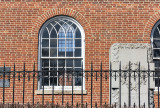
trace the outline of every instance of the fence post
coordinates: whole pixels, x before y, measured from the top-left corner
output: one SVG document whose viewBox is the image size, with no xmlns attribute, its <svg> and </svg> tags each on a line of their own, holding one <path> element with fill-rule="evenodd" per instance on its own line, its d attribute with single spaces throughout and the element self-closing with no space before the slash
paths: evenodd
<svg viewBox="0 0 160 108">
<path fill-rule="evenodd" d="M 150 107 L 150 70 L 149 61 L 148 64 L 148 107 Z"/>
<path fill-rule="evenodd" d="M 119 93 L 119 107 L 121 108 L 121 63 L 120 61 L 119 68 L 119 88 L 120 86 Z"/>
<path fill-rule="evenodd" d="M 33 73 L 33 107 L 34 105 L 34 82 L 35 78 L 34 80 L 35 76 L 35 64 L 34 62 Z"/>
<path fill-rule="evenodd" d="M 159 108 L 159 66 L 158 68 L 158 108 Z"/>
<path fill-rule="evenodd" d="M 74 67 L 72 67 L 72 108 L 73 108 L 73 79 Z"/>
<path fill-rule="evenodd" d="M 64 66 L 62 72 L 63 70 L 63 74 L 62 78 L 63 76 L 63 80 L 62 91 L 62 105 L 63 107 L 64 99 L 64 87 L 65 75 L 65 71 Z"/>
<path fill-rule="evenodd" d="M 102 61 L 101 63 L 101 67 L 100 80 L 100 107 L 102 107 Z"/>
<path fill-rule="evenodd" d="M 131 69 L 130 64 L 131 64 L 129 60 L 129 71 L 128 69 L 129 75 L 129 108 L 131 105 Z"/>
<path fill-rule="evenodd" d="M 14 62 L 14 66 L 13 79 L 13 106 L 14 104 L 14 95 L 15 83 L 15 64 Z"/>
<path fill-rule="evenodd" d="M 53 108 L 54 100 L 54 80 L 56 71 L 55 70 L 55 64 L 54 64 L 52 72 L 53 74 L 53 78 L 52 91 L 52 108 Z"/>
<path fill-rule="evenodd" d="M 139 96 L 139 108 L 140 106 L 140 61 L 139 63 L 139 69 L 138 73 L 139 71 L 138 78 L 138 84 Z"/>
<path fill-rule="evenodd" d="M 3 104 L 5 104 L 5 63 L 4 63 L 3 76 Z"/>
<path fill-rule="evenodd" d="M 25 64 L 24 62 L 24 66 L 23 79 L 23 106 L 24 104 L 24 98 L 25 86 Z"/>
<path fill-rule="evenodd" d="M 82 73 L 81 84 L 81 107 L 83 108 L 83 63 L 82 61 L 81 68 L 81 73 L 82 71 L 81 75 Z"/>
<path fill-rule="evenodd" d="M 42 105 L 45 105 L 44 104 L 44 71 L 45 73 L 44 68 L 44 64 L 43 62 L 42 74 L 42 84 L 43 88 L 42 93 Z M 41 77 L 40 76 L 40 78 L 41 78 Z M 43 107 L 44 106 L 42 106 L 42 107 Z"/>
<path fill-rule="evenodd" d="M 93 72 L 92 74 L 93 69 L 93 65 L 91 61 L 91 108 L 92 108 L 92 77 L 93 75 L 92 76 Z"/>
<path fill-rule="evenodd" d="M 112 82 L 112 65 L 110 61 L 110 107 L 111 105 L 111 94 Z"/>
</svg>

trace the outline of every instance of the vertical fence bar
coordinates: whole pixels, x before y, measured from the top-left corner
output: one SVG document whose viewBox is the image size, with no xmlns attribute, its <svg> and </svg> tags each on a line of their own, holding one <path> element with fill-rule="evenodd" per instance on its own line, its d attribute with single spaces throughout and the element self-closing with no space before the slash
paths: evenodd
<svg viewBox="0 0 160 108">
<path fill-rule="evenodd" d="M 100 80 L 100 107 L 102 107 L 102 61 L 101 63 L 101 67 Z"/>
<path fill-rule="evenodd" d="M 64 87 L 65 75 L 65 71 L 63 66 L 63 79 L 62 92 L 62 105 L 63 107 L 64 99 Z"/>
<path fill-rule="evenodd" d="M 14 62 L 14 66 L 13 75 L 13 102 L 12 102 L 14 105 L 14 93 L 15 81 L 15 64 Z"/>
<path fill-rule="evenodd" d="M 35 64 L 34 62 L 33 73 L 33 98 L 32 102 L 33 102 L 32 104 L 34 105 L 34 85 L 35 75 Z"/>
<path fill-rule="evenodd" d="M 111 87 L 112 81 L 112 65 L 110 61 L 110 107 L 111 105 L 111 89 L 112 85 Z"/>
<path fill-rule="evenodd" d="M 150 70 L 149 61 L 148 64 L 148 107 L 150 108 Z"/>
<path fill-rule="evenodd" d="M 158 108 L 159 108 L 159 67 L 158 69 Z"/>
<path fill-rule="evenodd" d="M 120 61 L 119 68 L 119 88 L 120 86 L 119 95 L 119 107 L 121 108 L 121 63 Z"/>
<path fill-rule="evenodd" d="M 82 73 L 81 84 L 81 107 L 83 108 L 83 63 L 82 61 L 81 68 L 81 73 L 82 71 L 81 75 Z"/>
<path fill-rule="evenodd" d="M 4 63 L 3 76 L 3 105 L 5 102 L 5 63 Z"/>
<path fill-rule="evenodd" d="M 91 61 L 91 108 L 92 108 L 92 77 L 93 75 L 92 76 L 93 72 L 92 74 L 93 69 L 93 65 Z"/>
<path fill-rule="evenodd" d="M 24 66 L 23 79 L 23 106 L 24 104 L 24 98 L 25 86 L 25 64 L 24 62 Z"/>
<path fill-rule="evenodd" d="M 139 63 L 139 68 L 138 81 L 138 89 L 139 91 L 138 90 L 139 98 L 139 108 L 140 106 L 140 61 Z"/>
<path fill-rule="evenodd" d="M 74 67 L 72 67 L 72 108 L 73 108 L 73 86 L 74 82 L 73 84 L 73 79 Z"/>
<path fill-rule="evenodd" d="M 15 83 L 15 64 L 14 62 L 14 66 L 13 79 L 13 102 L 12 102 L 14 105 L 14 95 Z"/>
<path fill-rule="evenodd" d="M 131 73 L 130 60 L 129 62 L 129 72 L 128 70 L 129 74 L 129 108 L 131 105 Z"/>
<path fill-rule="evenodd" d="M 39 71 L 37 71 L 37 90 L 41 87 L 38 85 L 39 81 Z"/>
<path fill-rule="evenodd" d="M 42 84 L 43 88 L 42 89 L 42 108 L 44 105 L 44 71 L 45 73 L 44 68 L 44 64 L 43 62 L 42 75 Z"/>
<path fill-rule="evenodd" d="M 52 70 L 53 74 L 53 78 L 52 91 L 52 108 L 53 108 L 54 100 L 54 79 L 56 71 L 55 70 L 55 66 L 53 66 L 53 72 Z"/>
</svg>

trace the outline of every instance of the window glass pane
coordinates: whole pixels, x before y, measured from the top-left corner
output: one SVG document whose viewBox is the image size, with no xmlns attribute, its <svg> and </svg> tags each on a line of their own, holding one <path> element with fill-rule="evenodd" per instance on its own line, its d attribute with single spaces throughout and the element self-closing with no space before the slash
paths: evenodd
<svg viewBox="0 0 160 108">
<path fill-rule="evenodd" d="M 160 67 L 160 60 L 158 58 L 157 60 L 155 59 L 153 60 L 155 64 L 155 67 Z"/>
<path fill-rule="evenodd" d="M 67 32 L 66 38 L 73 38 L 73 36 L 72 29 L 70 27 Z"/>
<path fill-rule="evenodd" d="M 51 77 L 50 80 L 50 85 L 52 86 L 54 83 L 54 86 L 57 86 L 57 77 L 53 77 L 55 78 Z"/>
<path fill-rule="evenodd" d="M 75 86 L 80 86 L 81 84 L 81 79 L 82 73 L 81 68 L 75 68 Z"/>
<path fill-rule="evenodd" d="M 65 55 L 65 49 L 63 48 L 59 48 L 58 51 L 58 56 L 60 57 L 64 57 Z"/>
<path fill-rule="evenodd" d="M 43 32 L 42 38 L 49 38 L 49 34 L 46 28 L 45 28 Z"/>
<path fill-rule="evenodd" d="M 57 68 L 50 68 L 50 76 L 54 77 L 53 76 L 53 75 L 56 76 L 57 76 Z"/>
<path fill-rule="evenodd" d="M 57 59 L 50 59 L 50 67 L 57 67 Z"/>
<path fill-rule="evenodd" d="M 58 67 L 65 67 L 65 59 L 59 59 L 58 62 Z"/>
<path fill-rule="evenodd" d="M 72 76 L 73 68 L 66 68 L 66 73 L 70 75 L 71 76 Z"/>
<path fill-rule="evenodd" d="M 49 59 L 42 59 L 42 71 L 43 69 L 43 68 L 48 67 L 49 67 Z"/>
<path fill-rule="evenodd" d="M 81 77 L 79 78 L 80 77 L 77 78 L 76 76 L 75 81 L 75 86 L 81 86 Z"/>
<path fill-rule="evenodd" d="M 64 21 L 59 21 L 59 24 L 62 25 L 64 24 Z"/>
<path fill-rule="evenodd" d="M 75 24 L 72 24 L 73 29 L 75 30 L 77 27 Z"/>
<path fill-rule="evenodd" d="M 65 78 L 64 80 L 62 74 L 58 79 L 58 86 L 63 86 L 63 84 L 64 84 L 65 87 Z M 64 82 L 64 83 L 63 83 L 63 82 Z"/>
<path fill-rule="evenodd" d="M 57 69 L 60 71 L 58 72 L 58 84 L 59 86 L 62 86 L 64 81 L 64 85 L 65 85 L 65 76 L 64 76 L 65 75 L 65 70 L 62 68 Z M 64 77 L 63 77 L 64 76 Z"/>
<path fill-rule="evenodd" d="M 160 30 L 158 27 L 156 27 L 153 35 L 153 38 L 160 38 L 159 30 Z"/>
<path fill-rule="evenodd" d="M 42 57 L 49 57 L 49 48 L 42 48 Z"/>
<path fill-rule="evenodd" d="M 50 39 L 50 47 L 57 47 L 57 39 Z"/>
<path fill-rule="evenodd" d="M 49 39 L 42 39 L 42 47 L 49 47 Z"/>
<path fill-rule="evenodd" d="M 60 26 L 61 25 L 57 24 L 55 26 L 56 31 L 58 32 L 60 28 Z"/>
<path fill-rule="evenodd" d="M 69 25 L 72 25 L 72 22 L 71 21 L 67 21 L 68 26 Z"/>
<path fill-rule="evenodd" d="M 48 77 L 44 77 L 44 86 L 49 86 L 49 81 Z M 42 79 L 42 86 L 43 84 L 43 77 Z"/>
<path fill-rule="evenodd" d="M 78 77 L 82 76 L 82 72 L 81 68 L 75 68 L 75 76 Z"/>
<path fill-rule="evenodd" d="M 53 26 L 51 27 L 55 26 L 56 22 L 54 21 L 53 20 L 50 24 Z"/>
<path fill-rule="evenodd" d="M 43 71 L 42 71 L 44 76 L 48 77 L 49 75 L 49 68 L 44 68 Z"/>
<path fill-rule="evenodd" d="M 65 77 L 66 82 L 66 86 L 72 86 L 72 71 L 73 73 L 72 68 L 67 68 L 66 71 L 66 79 Z"/>
<path fill-rule="evenodd" d="M 50 33 L 50 32 L 52 28 L 51 24 L 48 24 L 46 28 L 47 28 L 49 33 Z"/>
<path fill-rule="evenodd" d="M 66 59 L 66 67 L 73 67 L 73 59 Z"/>
<path fill-rule="evenodd" d="M 75 51 L 75 57 L 81 57 L 81 48 L 76 48 Z"/>
<path fill-rule="evenodd" d="M 75 59 L 74 61 L 75 67 L 81 67 L 81 59 Z"/>
<path fill-rule="evenodd" d="M 160 40 L 153 40 L 153 48 L 160 48 Z"/>
<path fill-rule="evenodd" d="M 57 49 L 55 48 L 50 48 L 50 56 L 53 57 L 57 57 Z"/>
<path fill-rule="evenodd" d="M 62 76 L 63 78 L 63 74 L 65 73 L 65 70 L 62 68 L 58 68 L 58 74 L 59 80 Z"/>
<path fill-rule="evenodd" d="M 73 47 L 73 39 L 66 39 L 66 47 Z"/>
<path fill-rule="evenodd" d="M 50 38 L 57 38 L 57 34 L 55 28 L 53 28 L 51 32 Z"/>
<path fill-rule="evenodd" d="M 65 33 L 63 28 L 62 30 L 62 26 L 61 28 L 58 35 L 59 35 L 59 38 L 65 38 Z"/>
<path fill-rule="evenodd" d="M 58 42 L 58 47 L 61 48 L 63 48 L 61 47 L 65 48 L 65 39 L 59 39 Z"/>
<path fill-rule="evenodd" d="M 66 48 L 66 57 L 73 57 L 73 48 Z"/>
<path fill-rule="evenodd" d="M 75 39 L 75 47 L 81 47 L 81 39 Z"/>
<path fill-rule="evenodd" d="M 156 78 L 155 79 L 155 86 L 158 87 L 158 81 L 159 83 L 159 87 L 160 85 L 160 79 Z"/>
<path fill-rule="evenodd" d="M 158 77 L 158 74 L 160 78 L 160 72 L 158 68 L 156 69 L 155 70 L 155 76 Z"/>
<path fill-rule="evenodd" d="M 75 38 L 81 38 L 81 34 L 79 29 L 77 28 L 75 35 Z"/>
<path fill-rule="evenodd" d="M 154 57 L 160 57 L 160 49 L 154 49 Z"/>
</svg>

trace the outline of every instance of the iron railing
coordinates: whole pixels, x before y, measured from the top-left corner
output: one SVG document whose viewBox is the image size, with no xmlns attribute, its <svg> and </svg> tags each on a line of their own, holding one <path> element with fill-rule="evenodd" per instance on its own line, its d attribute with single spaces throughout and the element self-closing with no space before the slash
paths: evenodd
<svg viewBox="0 0 160 108">
<path fill-rule="evenodd" d="M 90 70 L 84 70 L 82 65 L 81 71 L 75 71 L 73 67 L 70 71 L 64 70 L 59 71 L 53 68 L 53 70 L 47 70 L 37 71 L 35 68 L 35 63 L 33 66 L 33 70 L 29 71 L 26 71 L 26 66 L 24 62 L 23 70 L 21 71 L 17 71 L 14 63 L 13 70 L 11 71 L 6 71 L 6 66 L 4 63 L 3 69 L 4 70 L 0 72 L 0 79 L 2 80 L 3 84 L 2 88 L 0 88 L 2 92 L 1 97 L 2 95 L 2 99 L 0 102 L 4 105 L 11 106 L 13 105 L 18 106 L 16 105 L 21 106 L 20 105 L 24 107 L 25 105 L 32 106 L 43 106 L 43 107 L 47 105 L 53 107 L 65 106 L 68 107 L 85 107 L 83 108 L 92 107 L 107 107 L 134 107 L 132 108 L 141 107 L 151 107 L 151 104 L 153 104 L 152 107 L 157 107 L 159 108 L 159 80 L 158 83 L 158 96 L 157 103 L 150 103 L 150 89 L 149 91 L 150 83 L 150 79 L 152 76 L 153 80 L 155 80 L 155 76 L 159 79 L 159 74 L 157 74 L 160 70 L 150 70 L 149 65 L 147 70 L 141 70 L 140 67 L 141 67 L 139 62 L 139 66 L 136 70 L 132 70 L 129 62 L 129 66 L 128 69 L 124 70 L 121 69 L 121 64 L 119 64 L 119 69 L 117 70 L 113 70 L 112 68 L 112 64 L 110 63 L 109 71 L 108 69 L 104 70 L 101 62 L 100 68 L 99 70 L 95 70 L 93 69 L 93 65 L 91 62 L 91 66 Z M 112 81 L 119 79 L 119 104 L 115 103 L 112 102 L 112 95 L 110 94 L 104 100 L 103 97 L 103 89 L 102 91 L 104 85 L 103 82 L 104 81 L 108 82 L 109 86 L 106 86 L 108 90 L 108 93 L 112 93 Z M 47 72 L 53 73 L 58 73 L 57 76 L 54 74 L 52 76 L 48 76 L 48 79 L 52 77 L 53 83 L 51 86 L 52 88 L 51 101 L 46 104 L 45 101 L 45 81 L 44 79 Z M 144 80 L 148 78 L 148 106 L 145 102 L 142 106 L 141 101 L 141 88 L 141 80 L 142 78 Z M 138 79 L 138 97 L 137 99 L 139 104 L 131 104 L 132 100 L 131 93 L 131 86 L 132 80 L 130 79 Z M 121 94 L 122 79 L 126 80 L 128 78 L 129 82 L 128 89 L 129 97 L 128 95 L 128 100 L 122 104 L 121 102 L 122 92 Z M 74 81 L 78 79 L 78 78 L 82 80 L 80 80 L 81 101 L 80 99 L 79 102 L 75 103 L 74 100 L 74 86 L 76 86 L 74 82 Z M 71 87 L 72 94 L 71 92 L 71 98 L 72 98 L 70 102 L 67 102 L 64 97 L 65 93 L 64 94 L 65 88 L 65 81 L 67 78 L 71 80 L 68 80 Z M 21 80 L 22 82 L 22 101 L 20 102 L 16 100 L 15 102 L 16 97 L 15 92 L 15 87 L 16 83 Z M 30 92 L 32 92 L 32 101 L 26 102 L 25 99 L 28 96 L 24 94 L 27 88 L 25 87 L 26 81 L 27 83 L 32 80 L 32 87 L 30 88 Z M 94 101 L 93 94 L 93 86 L 95 81 L 96 81 L 99 80 L 99 83 L 97 87 L 100 90 L 98 94 L 99 98 L 98 96 L 99 101 L 98 102 Z M 12 97 L 12 102 L 8 102 L 6 98 L 6 90 L 4 89 L 8 89 L 6 86 L 6 80 L 9 80 L 9 83 L 12 83 L 10 87 L 9 88 L 12 93 L 9 97 Z M 39 87 L 37 86 L 42 86 L 38 89 L 42 90 L 41 102 L 35 102 L 35 90 Z M 61 92 L 61 102 L 59 102 L 54 98 L 58 95 L 53 93 L 55 93 L 55 87 L 57 86 L 61 86 L 62 87 Z M 84 96 L 84 89 L 85 84 L 84 79 L 85 80 L 90 83 L 90 87 L 86 88 L 87 90 L 91 90 L 86 95 L 90 96 L 90 101 L 86 100 Z M 60 85 L 56 85 L 54 84 L 55 78 L 60 78 L 61 82 Z M 36 85 L 37 87 L 35 87 L 35 83 Z M 66 74 L 69 73 L 71 74 Z"/>
</svg>

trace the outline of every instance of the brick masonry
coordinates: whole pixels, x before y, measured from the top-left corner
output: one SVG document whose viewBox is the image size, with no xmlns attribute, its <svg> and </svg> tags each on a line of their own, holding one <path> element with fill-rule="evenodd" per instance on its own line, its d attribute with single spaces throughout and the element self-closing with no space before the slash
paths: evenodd
<svg viewBox="0 0 160 108">
<path fill-rule="evenodd" d="M 7 67 L 12 67 L 11 70 L 13 70 L 13 65 L 15 62 L 17 70 L 22 70 L 24 61 L 26 64 L 26 70 L 32 70 L 34 61 L 37 65 L 38 57 L 38 33 L 43 23 L 48 19 L 55 16 L 60 15 L 66 15 L 75 18 L 82 26 L 85 32 L 85 68 L 90 70 L 90 64 L 92 60 L 94 69 L 100 69 L 101 60 L 103 64 L 103 68 L 108 69 L 109 67 L 109 49 L 113 43 L 150 43 L 150 36 L 152 28 L 157 21 L 159 20 L 160 16 L 160 1 L 156 0 L 51 0 L 53 1 L 47 0 L 0 0 L 0 65 L 3 66 L 4 61 Z M 22 102 L 22 84 L 22 80 L 16 82 L 16 95 L 15 102 Z M 109 82 L 104 80 L 103 83 L 103 103 L 109 101 Z M 32 92 L 29 91 L 32 87 L 32 80 L 28 82 L 26 80 L 26 90 L 25 95 L 27 95 L 25 102 L 32 102 Z M 95 101 L 99 102 L 99 94 L 96 94 L 101 90 L 96 88 L 100 81 L 93 81 L 93 99 L 94 97 L 93 104 Z M 12 79 L 10 88 L 6 88 L 6 102 L 12 102 Z M 90 102 L 90 80 L 85 84 L 87 92 L 87 95 L 84 95 L 84 102 Z M 71 95 L 64 95 L 65 102 L 71 101 Z M 55 95 L 55 102 L 61 102 L 61 95 Z M 81 96 L 79 95 L 74 95 L 75 102 L 80 102 Z M 41 103 L 41 95 L 35 95 L 35 102 L 40 101 Z M 45 95 L 45 102 L 51 101 L 51 95 Z M 2 88 L 0 88 L 0 95 L 2 95 Z M 0 96 L 0 102 L 2 102 L 2 96 Z M 157 96 L 154 101 L 157 103 Z"/>
</svg>

